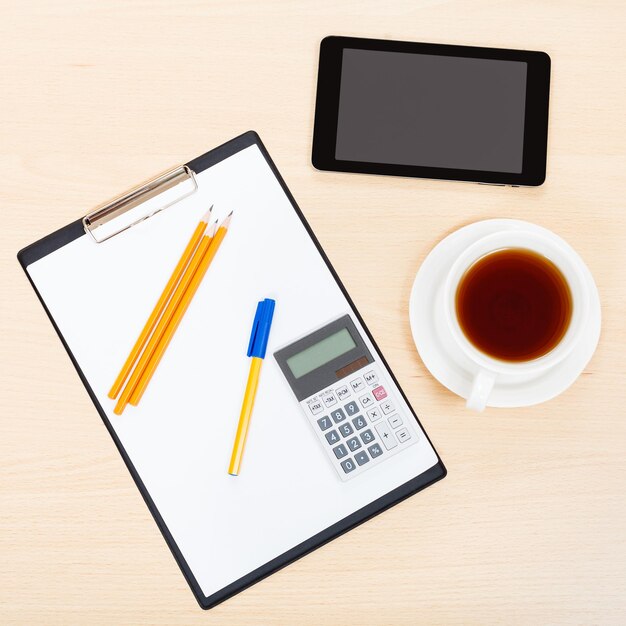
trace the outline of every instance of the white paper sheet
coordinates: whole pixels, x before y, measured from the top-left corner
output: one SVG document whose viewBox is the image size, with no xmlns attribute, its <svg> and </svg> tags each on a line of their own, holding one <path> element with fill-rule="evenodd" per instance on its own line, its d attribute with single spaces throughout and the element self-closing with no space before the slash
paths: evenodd
<svg viewBox="0 0 626 626">
<path fill-rule="evenodd" d="M 252 146 L 198 174 L 199 190 L 193 196 L 100 245 L 84 235 L 31 265 L 27 269 L 204 593 L 208 596 L 435 465 L 437 457 L 424 436 L 418 444 L 345 484 L 338 479 L 275 361 L 272 351 L 350 310 L 348 304 L 258 147 Z M 230 230 L 138 407 L 128 407 L 121 417 L 116 415 L 107 393 L 199 219 L 212 203 L 216 218 L 235 210 Z M 228 476 L 227 469 L 249 365 L 246 350 L 257 302 L 267 296 L 276 299 L 276 310 L 240 477 Z"/>
</svg>

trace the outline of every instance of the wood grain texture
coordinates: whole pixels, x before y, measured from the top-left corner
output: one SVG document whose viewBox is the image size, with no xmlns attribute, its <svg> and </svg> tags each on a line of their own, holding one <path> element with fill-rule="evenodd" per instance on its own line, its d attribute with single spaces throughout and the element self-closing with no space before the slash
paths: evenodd
<svg viewBox="0 0 626 626">
<path fill-rule="evenodd" d="M 626 619 L 625 459 L 626 427 L 626 301 L 625 6 L 623 2 L 476 0 L 319 1 L 195 0 L 125 2 L 0 0 L 0 201 L 1 356 L 0 513 L 0 621 L 4 624 L 403 624 L 619 624 Z M 15 258 L 16 250 L 80 216 L 105 199 L 170 166 L 193 157 L 245 130 L 257 129 L 392 366 L 449 469 L 448 478 L 207 613 L 200 611 Z M 468 184 L 315 172 L 310 163 L 318 44 L 327 34 L 335 34 L 546 50 L 554 61 L 547 182 L 538 189 L 511 189 Z M 407 316 L 409 291 L 417 268 L 433 245 L 448 233 L 475 220 L 503 216 L 530 220 L 558 232 L 580 252 L 595 276 L 603 302 L 603 331 L 596 355 L 575 385 L 554 401 L 532 408 L 471 414 L 427 373 L 413 346 Z"/>
</svg>

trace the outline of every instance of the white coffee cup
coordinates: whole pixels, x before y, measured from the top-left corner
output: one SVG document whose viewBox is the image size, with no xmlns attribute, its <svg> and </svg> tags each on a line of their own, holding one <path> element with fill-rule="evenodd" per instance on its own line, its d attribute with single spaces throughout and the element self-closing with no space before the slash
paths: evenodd
<svg viewBox="0 0 626 626">
<path fill-rule="evenodd" d="M 529 232 L 511 229 L 488 235 L 471 244 L 454 262 L 447 275 L 443 289 L 444 322 L 453 341 L 469 360 L 472 366 L 473 384 L 466 403 L 467 407 L 479 411 L 484 410 L 496 381 L 500 384 L 517 384 L 531 380 L 556 367 L 567 357 L 584 336 L 590 308 L 590 298 L 587 283 L 577 261 L 577 257 L 573 250 L 558 237 L 549 233 Z M 459 284 L 466 271 L 479 259 L 492 252 L 512 248 L 527 249 L 547 258 L 561 271 L 570 289 L 572 300 L 572 315 L 568 328 L 560 342 L 548 353 L 538 358 L 523 362 L 508 362 L 493 358 L 476 348 L 463 333 L 456 315 L 456 295 Z"/>
</svg>

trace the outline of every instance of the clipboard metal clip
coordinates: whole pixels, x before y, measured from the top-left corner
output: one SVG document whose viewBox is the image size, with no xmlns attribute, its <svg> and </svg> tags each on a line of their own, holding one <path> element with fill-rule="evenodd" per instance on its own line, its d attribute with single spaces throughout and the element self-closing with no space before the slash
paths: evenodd
<svg viewBox="0 0 626 626">
<path fill-rule="evenodd" d="M 101 243 L 151 217 L 194 193 L 198 188 L 195 173 L 188 166 L 184 165 L 173 169 L 122 195 L 86 215 L 82 220 L 85 232 L 90 235 L 96 243 Z M 101 228 L 112 221 L 120 217 L 124 214 L 127 219 L 115 229 L 109 227 Z M 163 203 L 149 201 L 164 193 Z M 140 213 L 132 210 L 144 204 L 146 209 Z M 173 188 L 179 188 L 177 193 Z"/>
</svg>

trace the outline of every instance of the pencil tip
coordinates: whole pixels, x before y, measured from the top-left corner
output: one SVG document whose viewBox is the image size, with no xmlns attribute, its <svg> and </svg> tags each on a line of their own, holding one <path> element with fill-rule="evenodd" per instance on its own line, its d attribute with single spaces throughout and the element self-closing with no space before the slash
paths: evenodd
<svg viewBox="0 0 626 626">
<path fill-rule="evenodd" d="M 214 223 L 212 225 L 208 234 L 209 234 L 210 238 L 214 236 L 216 232 L 218 227 L 217 224 L 218 220 L 216 219 Z"/>
<path fill-rule="evenodd" d="M 221 225 L 222 228 L 228 228 L 230 222 L 233 214 L 233 211 L 231 211 L 223 221 Z"/>
<path fill-rule="evenodd" d="M 208 223 L 213 209 L 213 205 L 211 205 L 211 206 L 208 210 L 203 216 L 200 221 L 207 223 Z"/>
</svg>

